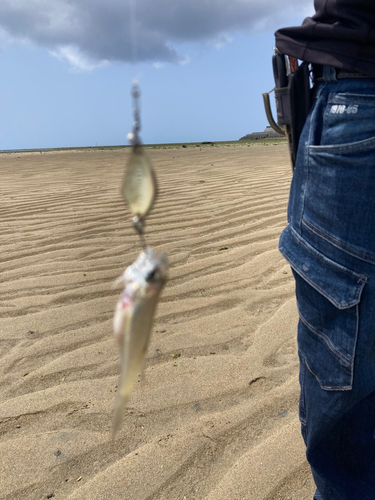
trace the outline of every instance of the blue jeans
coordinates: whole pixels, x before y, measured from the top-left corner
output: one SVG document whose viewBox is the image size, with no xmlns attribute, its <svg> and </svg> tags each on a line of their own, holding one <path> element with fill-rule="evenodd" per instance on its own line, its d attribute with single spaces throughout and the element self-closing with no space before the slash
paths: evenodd
<svg viewBox="0 0 375 500">
<path fill-rule="evenodd" d="M 301 136 L 288 207 L 288 226 L 281 234 L 279 246 L 281 252 L 291 266 L 295 277 L 297 302 L 299 314 L 298 339 L 301 391 L 299 409 L 302 433 L 306 446 L 306 453 L 317 488 L 316 500 L 375 500 L 375 206 L 375 79 L 336 79 L 335 69 L 328 66 L 324 69 L 324 80 L 317 88 L 314 103 Z"/>
</svg>

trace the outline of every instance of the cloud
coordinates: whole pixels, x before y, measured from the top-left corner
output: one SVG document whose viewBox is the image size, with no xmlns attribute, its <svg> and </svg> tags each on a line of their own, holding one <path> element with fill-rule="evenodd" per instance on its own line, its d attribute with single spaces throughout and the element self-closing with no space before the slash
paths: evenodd
<svg viewBox="0 0 375 500">
<path fill-rule="evenodd" d="M 107 60 L 102 60 L 96 61 L 91 59 L 87 57 L 81 52 L 79 48 L 71 45 L 67 45 L 56 48 L 58 49 L 49 51 L 50 54 L 55 57 L 64 62 L 68 62 L 71 67 L 72 71 L 77 72 L 89 72 L 99 67 L 107 66 L 110 62 Z"/>
<path fill-rule="evenodd" d="M 179 53 L 178 48 L 185 42 L 211 44 L 218 49 L 232 40 L 235 33 L 244 32 L 248 34 L 265 29 L 274 29 L 285 24 L 290 25 L 287 17 L 302 20 L 306 13 L 312 11 L 312 0 L 286 0 L 282 3 L 276 0 L 89 0 L 0 0 L 0 31 L 7 40 L 20 41 L 28 41 L 48 49 L 52 55 L 68 62 L 75 70 L 88 71 L 113 61 L 131 62 L 146 61 L 154 63 L 183 63 L 187 60 L 185 54 Z"/>
<path fill-rule="evenodd" d="M 215 39 L 211 41 L 216 49 L 220 49 L 229 43 L 230 43 L 233 41 L 233 37 L 230 36 L 225 34 L 221 34 Z"/>
</svg>

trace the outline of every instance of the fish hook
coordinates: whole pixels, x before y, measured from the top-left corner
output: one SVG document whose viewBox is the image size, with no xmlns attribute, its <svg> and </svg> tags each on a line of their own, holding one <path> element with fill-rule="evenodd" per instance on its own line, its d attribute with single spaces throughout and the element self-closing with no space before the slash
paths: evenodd
<svg viewBox="0 0 375 500">
<path fill-rule="evenodd" d="M 147 246 L 144 234 L 144 226 L 145 228 L 144 220 L 140 217 L 139 213 L 132 218 L 132 223 L 133 227 L 139 235 L 141 243 L 143 249 L 144 251 L 147 247 Z"/>
</svg>

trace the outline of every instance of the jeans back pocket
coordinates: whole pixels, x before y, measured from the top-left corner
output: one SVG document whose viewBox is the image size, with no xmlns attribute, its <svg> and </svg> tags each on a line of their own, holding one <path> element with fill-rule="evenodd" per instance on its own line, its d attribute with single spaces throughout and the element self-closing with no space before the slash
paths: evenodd
<svg viewBox="0 0 375 500">
<path fill-rule="evenodd" d="M 349 144 L 332 146 L 308 146 L 308 169 L 306 185 L 303 196 L 303 208 L 302 223 L 306 228 L 345 252 L 369 263 L 375 264 L 375 237 L 370 228 L 375 227 L 375 200 L 374 196 L 375 174 L 375 136 L 373 138 Z"/>
<path fill-rule="evenodd" d="M 279 249 L 291 266 L 296 280 L 296 295 L 300 320 L 298 330 L 298 346 L 309 370 L 317 379 L 323 390 L 348 390 L 352 389 L 356 345 L 357 341 L 359 317 L 359 305 L 362 291 L 368 278 L 336 263 L 319 252 L 298 234 L 292 227 L 288 226 L 283 232 L 280 239 Z"/>
</svg>

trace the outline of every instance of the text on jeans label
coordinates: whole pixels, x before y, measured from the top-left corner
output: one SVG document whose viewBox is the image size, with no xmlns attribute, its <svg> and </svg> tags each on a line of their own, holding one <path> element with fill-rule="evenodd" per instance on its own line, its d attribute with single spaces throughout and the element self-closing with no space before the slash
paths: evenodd
<svg viewBox="0 0 375 500">
<path fill-rule="evenodd" d="M 350 106 L 342 105 L 332 105 L 330 112 L 332 114 L 345 114 L 343 113 L 352 114 L 356 114 L 358 111 L 358 105 L 348 105 Z"/>
</svg>

